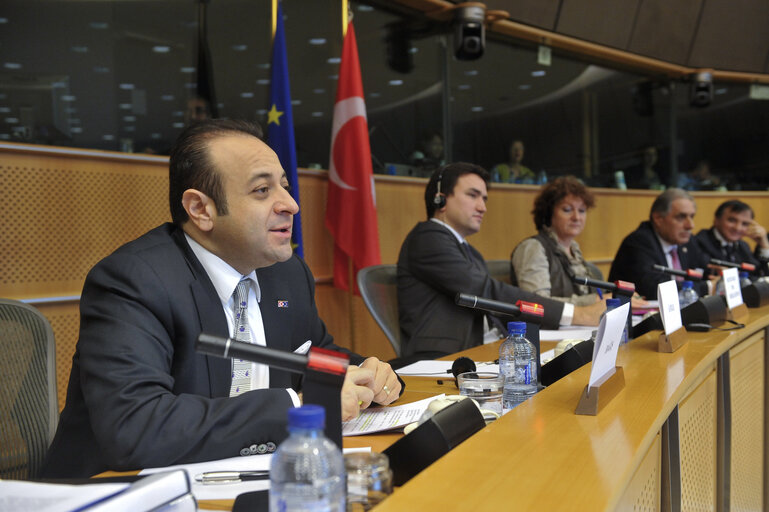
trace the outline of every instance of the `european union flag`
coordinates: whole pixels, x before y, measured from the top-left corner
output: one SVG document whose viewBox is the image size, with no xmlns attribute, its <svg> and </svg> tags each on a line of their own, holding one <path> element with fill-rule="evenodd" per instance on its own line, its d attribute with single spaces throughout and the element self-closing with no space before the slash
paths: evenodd
<svg viewBox="0 0 769 512">
<path fill-rule="evenodd" d="M 279 158 L 281 164 L 286 173 L 291 189 L 291 194 L 299 205 L 299 190 L 292 111 L 284 30 L 283 26 L 282 9 L 278 3 L 276 31 L 273 43 L 271 89 L 270 95 L 271 107 L 268 113 L 268 142 Z M 303 258 L 303 251 L 300 212 L 293 217 L 292 244 L 296 253 Z"/>
</svg>

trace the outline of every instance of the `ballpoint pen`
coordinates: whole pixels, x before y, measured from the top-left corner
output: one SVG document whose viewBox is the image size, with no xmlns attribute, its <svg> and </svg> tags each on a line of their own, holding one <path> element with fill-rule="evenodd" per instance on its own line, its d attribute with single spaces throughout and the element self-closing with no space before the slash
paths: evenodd
<svg viewBox="0 0 769 512">
<path fill-rule="evenodd" d="M 225 471 L 207 472 L 199 474 L 195 476 L 195 481 L 204 484 L 219 484 L 234 483 L 257 480 L 265 480 L 269 479 L 269 470 L 261 470 L 259 471 L 244 471 L 240 472 L 236 471 Z"/>
</svg>

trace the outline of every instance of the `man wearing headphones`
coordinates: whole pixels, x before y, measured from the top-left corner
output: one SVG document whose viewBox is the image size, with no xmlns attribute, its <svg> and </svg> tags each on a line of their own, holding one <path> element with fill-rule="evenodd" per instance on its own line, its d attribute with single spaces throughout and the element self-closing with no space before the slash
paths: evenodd
<svg viewBox="0 0 769 512">
<path fill-rule="evenodd" d="M 482 311 L 457 306 L 454 301 L 456 294 L 461 292 L 510 303 L 521 300 L 539 303 L 544 306 L 543 328 L 557 329 L 559 325 L 597 325 L 606 305 L 602 302 L 582 307 L 545 298 L 491 278 L 481 254 L 466 242 L 465 238 L 479 231 L 486 210 L 487 190 L 490 178 L 488 171 L 476 165 L 467 163 L 453 163 L 437 169 L 428 182 L 425 192 L 425 199 L 428 221 L 418 223 L 407 236 L 400 251 L 397 274 L 399 318 L 403 343 L 403 357 L 410 357 L 419 352 L 423 357 L 436 357 L 457 352 L 484 343 L 484 336 L 498 319 L 488 317 Z"/>
</svg>

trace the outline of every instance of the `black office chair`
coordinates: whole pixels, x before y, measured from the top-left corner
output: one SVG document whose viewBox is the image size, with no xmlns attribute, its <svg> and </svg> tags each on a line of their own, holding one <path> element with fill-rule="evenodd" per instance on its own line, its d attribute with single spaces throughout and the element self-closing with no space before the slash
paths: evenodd
<svg viewBox="0 0 769 512">
<path fill-rule="evenodd" d="M 384 264 L 364 268 L 359 271 L 357 277 L 357 283 L 365 304 L 369 311 L 392 345 L 397 357 L 401 357 L 401 344 L 398 311 L 396 278 L 397 266 L 390 264 Z"/>
<path fill-rule="evenodd" d="M 0 478 L 21 480 L 35 478 L 40 472 L 45 454 L 53 438 L 58 420 L 54 336 L 49 322 L 36 308 L 14 300 L 0 299 L 0 351 L 3 355 L 0 359 Z"/>
<path fill-rule="evenodd" d="M 511 262 L 509 259 L 504 260 L 500 259 L 501 260 L 486 260 L 486 263 L 490 276 L 495 279 L 505 283 L 510 284 Z"/>
</svg>

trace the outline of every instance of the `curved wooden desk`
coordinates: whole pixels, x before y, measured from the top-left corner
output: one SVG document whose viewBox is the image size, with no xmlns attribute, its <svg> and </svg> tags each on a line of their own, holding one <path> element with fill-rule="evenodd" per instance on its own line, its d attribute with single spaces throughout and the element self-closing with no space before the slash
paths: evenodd
<svg viewBox="0 0 769 512">
<path fill-rule="evenodd" d="M 617 364 L 624 367 L 626 386 L 598 416 L 578 416 L 573 414 L 589 374 L 589 364 L 544 390 L 454 449 L 390 496 L 376 510 L 634 510 L 719 510 L 730 509 L 763 510 L 767 502 L 766 398 L 766 329 L 769 324 L 769 307 L 751 310 L 746 329 L 688 334 L 689 342 L 672 355 L 656 351 L 658 331 L 648 334 L 620 348 Z M 462 354 L 489 359 L 494 347 L 478 347 Z"/>
</svg>

